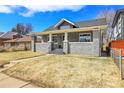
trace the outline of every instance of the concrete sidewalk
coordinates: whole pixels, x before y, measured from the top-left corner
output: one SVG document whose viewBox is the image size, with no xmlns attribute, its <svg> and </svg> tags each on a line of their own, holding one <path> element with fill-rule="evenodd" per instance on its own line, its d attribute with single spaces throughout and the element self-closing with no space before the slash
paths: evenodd
<svg viewBox="0 0 124 93">
<path fill-rule="evenodd" d="M 14 78 L 11 77 L 2 73 L 0 73 L 0 88 L 38 88 L 38 87 L 34 85 L 29 82 L 24 81 Z"/>
</svg>

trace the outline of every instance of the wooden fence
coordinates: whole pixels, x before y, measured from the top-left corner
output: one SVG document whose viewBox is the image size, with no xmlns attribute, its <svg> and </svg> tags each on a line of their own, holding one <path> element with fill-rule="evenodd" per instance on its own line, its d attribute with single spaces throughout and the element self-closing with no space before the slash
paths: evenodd
<svg viewBox="0 0 124 93">
<path fill-rule="evenodd" d="M 113 40 L 111 43 L 111 48 L 114 49 L 120 49 L 124 50 L 124 40 Z M 124 51 L 122 51 L 122 56 L 124 56 Z"/>
<path fill-rule="evenodd" d="M 123 56 L 124 58 L 124 40 L 113 40 L 111 43 L 111 56 L 113 59 L 115 64 L 119 67 L 120 75 L 120 79 L 122 80 L 124 72 L 123 68 L 124 69 L 123 65 L 124 65 L 123 61 L 124 62 Z"/>
</svg>

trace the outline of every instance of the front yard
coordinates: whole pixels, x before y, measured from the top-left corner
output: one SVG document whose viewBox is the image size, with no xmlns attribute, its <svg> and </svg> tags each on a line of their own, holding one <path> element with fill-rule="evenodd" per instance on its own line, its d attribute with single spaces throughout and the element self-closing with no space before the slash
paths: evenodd
<svg viewBox="0 0 124 93">
<path fill-rule="evenodd" d="M 0 53 L 0 64 L 6 64 L 10 62 L 11 61 L 21 59 L 32 57 L 41 55 L 41 53 L 34 52 L 30 51 L 18 51 L 16 52 L 4 52 Z"/>
<path fill-rule="evenodd" d="M 93 87 L 97 88 L 100 87 L 124 87 L 124 82 L 120 80 L 119 75 L 119 71 L 117 67 L 112 61 L 110 58 L 92 57 L 84 57 L 80 55 L 47 55 L 34 59 L 24 60 L 12 67 L 7 70 L 3 71 L 3 73 L 5 73 L 11 76 L 29 81 L 30 81 L 37 85 L 41 87 L 90 87 L 88 88 Z"/>
</svg>

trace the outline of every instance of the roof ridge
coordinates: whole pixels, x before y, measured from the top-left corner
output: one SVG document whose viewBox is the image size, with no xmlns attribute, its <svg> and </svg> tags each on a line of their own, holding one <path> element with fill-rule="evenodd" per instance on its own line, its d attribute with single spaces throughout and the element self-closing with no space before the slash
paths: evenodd
<svg viewBox="0 0 124 93">
<path fill-rule="evenodd" d="M 0 36 L 1 37 L 7 33 L 6 31 L 5 33 L 4 33 L 1 35 Z"/>
<path fill-rule="evenodd" d="M 106 25 L 106 18 L 92 19 L 92 20 L 82 20 L 83 21 L 73 22 L 77 27 L 83 27 L 86 26 L 87 27 L 87 26 L 93 26 L 93 25 L 96 25 L 97 26 L 97 25 Z M 43 32 L 45 31 L 48 31 L 48 30 L 54 30 L 54 25 L 52 25 L 47 28 Z M 90 25 L 88 25 L 89 23 Z M 82 25 L 82 24 L 84 24 Z M 83 25 L 85 25 L 83 26 Z M 87 24 L 87 25 L 86 24 Z"/>
<path fill-rule="evenodd" d="M 98 19 L 86 20 L 82 21 L 84 20 L 81 21 L 75 22 L 74 23 L 84 22 L 88 22 L 100 20 L 104 19 L 106 18 L 98 18 Z"/>
</svg>

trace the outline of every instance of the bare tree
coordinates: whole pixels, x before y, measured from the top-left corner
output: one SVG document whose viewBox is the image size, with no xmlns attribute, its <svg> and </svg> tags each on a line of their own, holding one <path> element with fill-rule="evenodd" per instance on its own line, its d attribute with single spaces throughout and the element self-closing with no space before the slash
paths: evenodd
<svg viewBox="0 0 124 93">
<path fill-rule="evenodd" d="M 105 10 L 101 10 L 97 16 L 97 19 L 104 18 L 106 18 L 106 14 L 107 14 Z"/>
<path fill-rule="evenodd" d="M 104 11 L 106 10 L 102 11 L 101 10 L 97 16 L 97 19 L 101 18 L 105 18 L 107 23 L 108 27 L 107 31 L 105 32 L 106 36 L 106 38 L 109 38 L 110 40 L 112 32 L 112 26 L 111 28 L 113 20 L 115 15 L 115 11 L 113 9 L 109 9 L 109 10 Z"/>
<path fill-rule="evenodd" d="M 15 30 L 17 29 L 13 27 L 11 30 L 13 32 L 18 32 Z"/>
<path fill-rule="evenodd" d="M 30 33 L 32 30 L 32 25 L 31 24 L 27 24 L 25 28 L 25 34 Z"/>
<path fill-rule="evenodd" d="M 30 24 L 25 25 L 22 23 L 18 23 L 15 28 L 14 26 L 11 30 L 13 32 L 17 32 L 19 36 L 20 37 L 21 37 L 31 32 L 32 30 L 32 25 Z"/>
<path fill-rule="evenodd" d="M 112 9 L 108 10 L 105 11 L 105 10 L 99 12 L 98 16 L 97 14 L 97 19 L 102 18 L 106 18 L 107 24 L 111 25 L 114 18 L 115 13 L 116 12 Z"/>
</svg>

